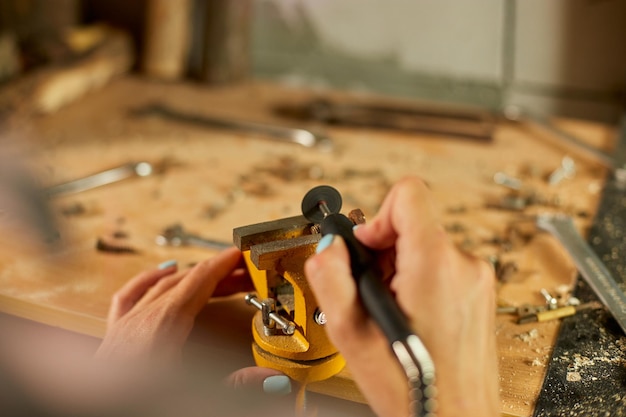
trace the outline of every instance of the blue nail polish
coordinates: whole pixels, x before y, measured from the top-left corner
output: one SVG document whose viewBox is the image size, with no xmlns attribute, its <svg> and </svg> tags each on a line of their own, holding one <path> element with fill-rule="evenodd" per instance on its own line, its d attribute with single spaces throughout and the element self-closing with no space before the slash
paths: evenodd
<svg viewBox="0 0 626 417">
<path fill-rule="evenodd" d="M 359 224 L 355 224 L 352 229 L 353 231 L 357 231 L 355 230 L 360 227 L 362 226 Z"/>
<path fill-rule="evenodd" d="M 316 253 L 320 253 L 321 252 L 329 246 L 330 246 L 334 239 L 334 235 L 332 234 L 328 234 L 324 236 L 323 236 L 318 243 L 316 249 Z"/>
<path fill-rule="evenodd" d="M 268 394 L 277 395 L 282 396 L 291 393 L 291 382 L 288 376 L 282 375 L 274 375 L 266 378 L 263 382 L 263 391 Z"/>
<path fill-rule="evenodd" d="M 176 260 L 168 260 L 158 265 L 158 269 L 166 269 L 170 267 L 178 265 Z"/>
</svg>

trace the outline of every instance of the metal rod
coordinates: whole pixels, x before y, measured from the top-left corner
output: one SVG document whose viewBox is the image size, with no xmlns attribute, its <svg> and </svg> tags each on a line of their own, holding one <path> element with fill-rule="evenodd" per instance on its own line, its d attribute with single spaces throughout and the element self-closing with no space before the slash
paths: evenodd
<svg viewBox="0 0 626 417">
<path fill-rule="evenodd" d="M 286 320 L 275 312 L 269 312 L 268 316 L 277 323 L 285 334 L 290 335 L 294 334 L 295 330 L 295 325 L 293 322 Z M 251 293 L 245 296 L 245 300 L 248 304 L 252 305 L 261 311 L 263 311 L 264 307 L 263 303 L 258 301 L 257 296 Z"/>
<path fill-rule="evenodd" d="M 604 264 L 578 232 L 571 217 L 563 215 L 539 215 L 536 221 L 538 227 L 553 234 L 570 254 L 580 273 L 602 302 L 612 314 L 624 332 L 626 332 L 626 295 L 612 276 Z"/>
<path fill-rule="evenodd" d="M 46 195 L 50 197 L 84 191 L 94 188 L 109 184 L 125 179 L 133 177 L 143 177 L 151 175 L 154 170 L 151 164 L 144 162 L 136 163 L 132 162 L 91 175 L 54 186 L 48 188 L 44 191 Z"/>
</svg>

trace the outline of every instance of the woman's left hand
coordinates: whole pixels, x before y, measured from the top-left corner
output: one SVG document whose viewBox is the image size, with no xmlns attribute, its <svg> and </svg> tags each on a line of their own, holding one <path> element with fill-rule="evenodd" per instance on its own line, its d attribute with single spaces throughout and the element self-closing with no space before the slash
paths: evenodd
<svg viewBox="0 0 626 417">
<path fill-rule="evenodd" d="M 223 251 L 214 257 L 197 264 L 190 269 L 179 270 L 175 263 L 161 269 L 151 269 L 138 274 L 114 294 L 107 320 L 107 330 L 104 338 L 96 353 L 97 358 L 154 360 L 164 360 L 168 362 L 180 360 L 183 348 L 191 332 L 195 319 L 212 295 L 226 295 L 253 289 L 252 284 L 243 266 L 241 253 L 235 246 Z"/>
</svg>

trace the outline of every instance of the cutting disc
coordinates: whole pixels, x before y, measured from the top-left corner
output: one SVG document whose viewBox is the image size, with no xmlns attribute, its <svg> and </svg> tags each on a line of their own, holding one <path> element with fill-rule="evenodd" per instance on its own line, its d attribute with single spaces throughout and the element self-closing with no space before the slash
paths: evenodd
<svg viewBox="0 0 626 417">
<path fill-rule="evenodd" d="M 304 197 L 302 201 L 302 213 L 308 220 L 314 223 L 320 223 L 324 218 L 324 214 L 320 209 L 319 204 L 324 201 L 331 213 L 337 213 L 341 210 L 342 200 L 340 193 L 333 187 L 325 185 L 321 185 L 310 190 Z"/>
</svg>

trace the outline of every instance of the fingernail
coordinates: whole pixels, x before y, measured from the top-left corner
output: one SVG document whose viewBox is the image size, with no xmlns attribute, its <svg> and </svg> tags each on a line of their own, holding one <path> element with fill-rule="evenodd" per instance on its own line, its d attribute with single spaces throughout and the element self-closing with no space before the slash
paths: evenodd
<svg viewBox="0 0 626 417">
<path fill-rule="evenodd" d="M 316 249 L 316 253 L 319 253 L 326 249 L 333 242 L 334 236 L 333 234 L 328 234 L 324 236 L 323 236 L 318 243 Z"/>
<path fill-rule="evenodd" d="M 166 269 L 170 267 L 178 265 L 176 260 L 167 260 L 169 261 L 162 262 L 162 263 L 158 265 L 158 269 Z"/>
<path fill-rule="evenodd" d="M 362 226 L 359 224 L 355 224 L 352 229 L 354 231 L 358 230 L 356 229 Z"/>
<path fill-rule="evenodd" d="M 266 378 L 263 382 L 263 389 L 265 393 L 273 395 L 277 395 L 282 396 L 291 393 L 291 382 L 288 376 L 282 375 L 274 375 Z"/>
</svg>

